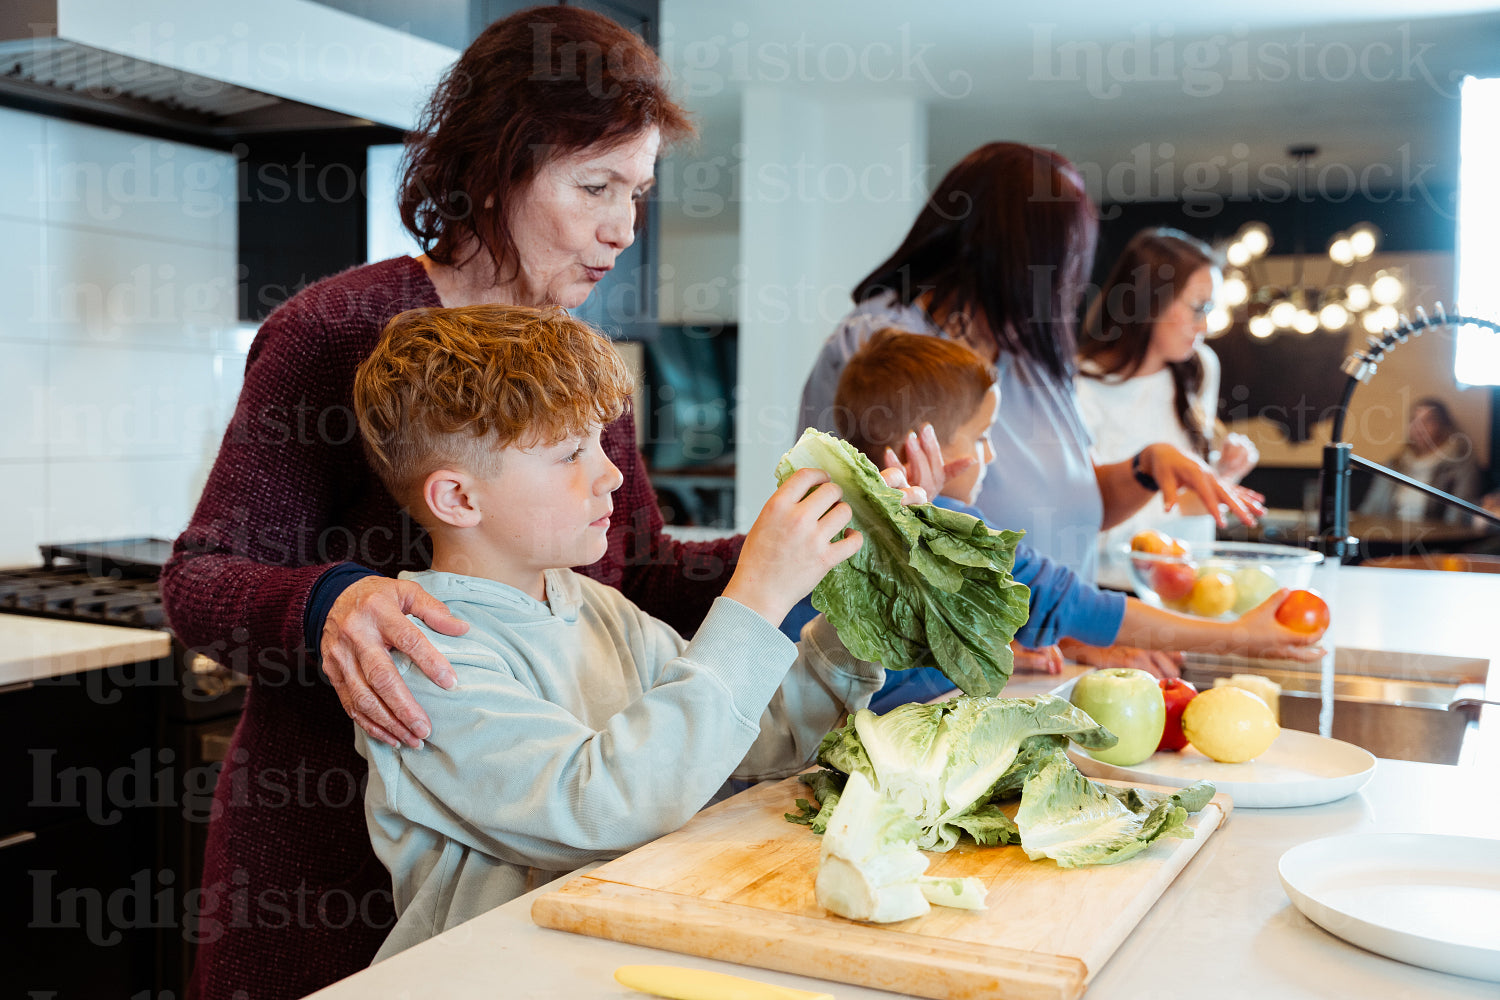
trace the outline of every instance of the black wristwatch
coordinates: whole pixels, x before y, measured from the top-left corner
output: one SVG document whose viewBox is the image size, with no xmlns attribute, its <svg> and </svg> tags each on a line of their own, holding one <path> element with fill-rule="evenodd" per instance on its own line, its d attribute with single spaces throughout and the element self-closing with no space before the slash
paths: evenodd
<svg viewBox="0 0 1500 1000">
<path fill-rule="evenodd" d="M 1154 477 L 1140 467 L 1141 453 L 1139 452 L 1131 459 L 1131 471 L 1136 481 L 1146 490 L 1153 493 L 1160 491 L 1160 485 Z"/>
</svg>

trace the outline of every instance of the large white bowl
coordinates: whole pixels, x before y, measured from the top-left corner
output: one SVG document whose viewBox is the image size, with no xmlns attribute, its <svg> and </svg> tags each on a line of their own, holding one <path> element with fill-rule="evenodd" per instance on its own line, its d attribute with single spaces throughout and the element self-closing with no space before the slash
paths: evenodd
<svg viewBox="0 0 1500 1000">
<path fill-rule="evenodd" d="M 1314 840 L 1288 850 L 1279 860 L 1278 871 L 1283 887 L 1298 910 L 1327 931 L 1365 949 L 1407 963 L 1457 975 L 1500 983 L 1500 840 L 1442 835 L 1361 833 Z"/>
</svg>

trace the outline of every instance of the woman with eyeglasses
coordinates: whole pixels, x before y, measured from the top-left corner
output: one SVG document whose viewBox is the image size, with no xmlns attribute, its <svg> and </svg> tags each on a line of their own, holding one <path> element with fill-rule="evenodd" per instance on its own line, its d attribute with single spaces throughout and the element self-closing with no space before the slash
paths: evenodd
<svg viewBox="0 0 1500 1000">
<path fill-rule="evenodd" d="M 1255 466 L 1259 455 L 1248 437 L 1230 433 L 1215 447 L 1220 370 L 1218 358 L 1204 342 L 1208 319 L 1221 279 L 1217 258 L 1207 244 L 1176 229 L 1152 228 L 1136 233 L 1120 255 L 1087 312 L 1082 332 L 1076 390 L 1080 409 L 1091 434 L 1094 461 L 1104 463 L 1128 459 L 1151 442 L 1166 442 L 1200 458 L 1225 482 L 1237 483 Z M 1173 511 L 1153 502 L 1099 536 L 1100 584 L 1129 590 L 1130 582 L 1120 548 L 1140 531 L 1156 528 L 1184 541 L 1213 542 L 1216 524 L 1195 497 L 1184 497 Z"/>
</svg>

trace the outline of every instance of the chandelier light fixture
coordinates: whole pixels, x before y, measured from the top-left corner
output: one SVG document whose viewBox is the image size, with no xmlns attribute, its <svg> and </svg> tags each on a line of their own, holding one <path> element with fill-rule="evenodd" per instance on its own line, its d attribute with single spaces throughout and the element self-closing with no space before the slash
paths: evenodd
<svg viewBox="0 0 1500 1000">
<path fill-rule="evenodd" d="M 1218 302 L 1208 321 L 1211 333 L 1221 333 L 1241 323 L 1253 339 L 1266 340 L 1286 331 L 1308 336 L 1321 330 L 1343 335 L 1353 324 L 1374 335 L 1396 324 L 1406 288 L 1399 275 L 1387 270 L 1374 270 L 1368 263 L 1379 246 L 1379 231 L 1366 221 L 1331 237 L 1322 267 L 1309 266 L 1302 242 L 1300 210 L 1294 230 L 1294 243 L 1289 280 L 1276 280 L 1265 257 L 1274 243 L 1269 225 L 1254 221 L 1243 226 L 1223 251 L 1227 267 Z M 1286 152 L 1296 163 L 1297 202 L 1307 203 L 1309 163 L 1319 150 L 1313 145 L 1290 146 Z"/>
</svg>

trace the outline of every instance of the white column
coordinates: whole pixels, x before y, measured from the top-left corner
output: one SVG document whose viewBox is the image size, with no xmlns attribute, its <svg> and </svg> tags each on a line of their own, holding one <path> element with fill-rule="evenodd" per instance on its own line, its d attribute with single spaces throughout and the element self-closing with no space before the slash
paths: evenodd
<svg viewBox="0 0 1500 1000">
<path fill-rule="evenodd" d="M 795 425 L 802 386 L 820 346 L 852 304 L 850 293 L 855 283 L 895 250 L 920 208 L 933 181 L 927 164 L 926 108 L 915 100 L 817 100 L 790 91 L 749 88 L 743 93 L 740 230 L 739 376 L 736 457 L 736 525 L 746 530 L 775 486 L 774 465 L 804 428 Z"/>
</svg>

